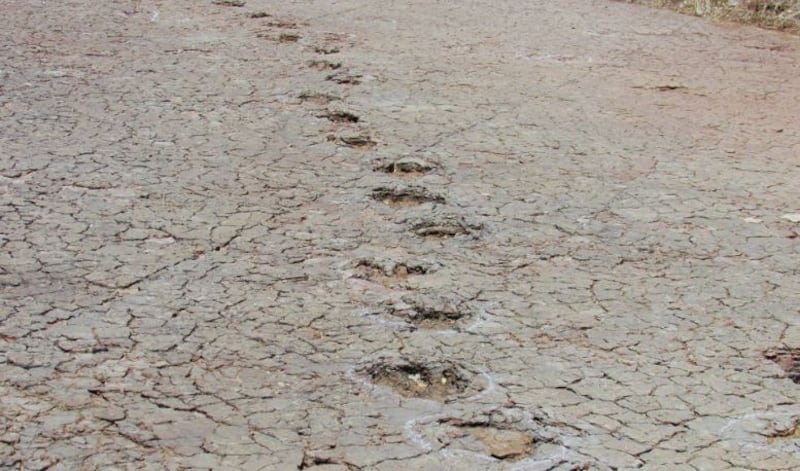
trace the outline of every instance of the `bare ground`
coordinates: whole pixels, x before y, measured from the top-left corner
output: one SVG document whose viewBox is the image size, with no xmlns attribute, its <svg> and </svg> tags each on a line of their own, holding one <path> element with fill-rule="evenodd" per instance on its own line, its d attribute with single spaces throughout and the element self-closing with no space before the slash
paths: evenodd
<svg viewBox="0 0 800 471">
<path fill-rule="evenodd" d="M 714 24 L 668 11 L 606 1 L 380 2 L 357 0 L 293 2 L 87 1 L 4 2 L 0 38 L 0 469 L 430 470 L 799 469 L 800 209 L 799 50 L 794 37 L 747 27 Z"/>
</svg>

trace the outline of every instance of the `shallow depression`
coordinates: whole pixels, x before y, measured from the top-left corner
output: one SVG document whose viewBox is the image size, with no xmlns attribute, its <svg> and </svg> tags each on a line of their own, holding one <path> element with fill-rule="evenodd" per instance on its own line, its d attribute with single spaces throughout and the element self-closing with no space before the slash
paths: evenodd
<svg viewBox="0 0 800 471">
<path fill-rule="evenodd" d="M 800 384 L 800 348 L 780 347 L 764 352 L 764 357 L 778 364 L 785 372 L 788 378 L 797 384 Z"/>
<path fill-rule="evenodd" d="M 421 158 L 411 157 L 404 157 L 388 163 L 383 162 L 376 165 L 375 170 L 378 171 L 404 177 L 418 177 L 432 172 L 438 168 L 438 165 L 430 161 Z"/>
<path fill-rule="evenodd" d="M 410 187 L 380 187 L 373 190 L 372 194 L 372 198 L 385 204 L 397 208 L 414 206 L 426 203 L 435 203 L 444 204 L 446 200 L 443 196 L 432 192 L 422 187 L 408 186 Z"/>
<path fill-rule="evenodd" d="M 411 228 L 412 232 L 418 236 L 426 238 L 445 239 L 465 235 L 474 235 L 474 230 L 469 226 L 460 220 L 448 219 L 433 219 L 414 223 Z"/>
<path fill-rule="evenodd" d="M 361 372 L 376 384 L 390 388 L 404 397 L 428 399 L 443 401 L 455 399 L 463 395 L 477 392 L 480 388 L 481 377 L 460 365 L 450 361 L 430 361 L 419 359 L 411 359 L 399 358 L 397 359 L 382 359 L 362 368 Z"/>
<path fill-rule="evenodd" d="M 368 150 L 373 148 L 378 144 L 370 136 L 366 135 L 353 135 L 349 136 L 343 136 L 338 139 L 345 146 L 360 150 Z"/>
<path fill-rule="evenodd" d="M 439 330 L 456 328 L 462 321 L 471 319 L 475 317 L 473 310 L 466 302 L 454 296 L 422 294 L 414 294 L 401 297 L 401 303 L 395 303 L 388 308 L 389 314 L 402 319 L 418 328 Z"/>
<path fill-rule="evenodd" d="M 373 260 L 361 260 L 356 266 L 353 276 L 362 279 L 374 282 L 386 286 L 395 286 L 401 284 L 411 277 L 428 274 L 435 269 L 427 264 L 407 262 L 400 262 Z"/>
</svg>

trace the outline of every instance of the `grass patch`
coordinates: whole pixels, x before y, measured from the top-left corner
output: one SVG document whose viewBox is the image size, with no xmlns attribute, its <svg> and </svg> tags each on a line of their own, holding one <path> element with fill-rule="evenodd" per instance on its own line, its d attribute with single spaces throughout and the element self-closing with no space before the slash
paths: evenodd
<svg viewBox="0 0 800 471">
<path fill-rule="evenodd" d="M 626 0 L 631 3 L 638 3 L 656 7 L 666 7 L 683 13 L 725 21 L 731 21 L 758 26 L 764 28 L 800 34 L 800 0 L 691 0 Z"/>
</svg>

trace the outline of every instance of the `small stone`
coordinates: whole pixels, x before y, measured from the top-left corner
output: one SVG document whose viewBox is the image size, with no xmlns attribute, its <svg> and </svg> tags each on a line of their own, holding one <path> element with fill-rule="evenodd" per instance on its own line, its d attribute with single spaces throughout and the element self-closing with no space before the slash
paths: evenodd
<svg viewBox="0 0 800 471">
<path fill-rule="evenodd" d="M 520 459 L 529 454 L 532 449 L 532 445 L 534 441 L 532 436 L 526 433 L 512 430 L 500 430 L 479 428 L 477 427 L 470 430 L 470 433 L 480 440 L 487 448 L 490 455 L 501 460 L 513 460 Z"/>
<path fill-rule="evenodd" d="M 20 438 L 19 434 L 14 432 L 8 432 L 1 435 L 0 436 L 0 442 L 4 443 L 11 444 L 18 442 Z"/>
<path fill-rule="evenodd" d="M 94 416 L 99 419 L 111 422 L 122 420 L 126 417 L 125 411 L 121 408 L 111 406 L 113 407 L 108 407 L 99 409 L 94 412 Z"/>
</svg>

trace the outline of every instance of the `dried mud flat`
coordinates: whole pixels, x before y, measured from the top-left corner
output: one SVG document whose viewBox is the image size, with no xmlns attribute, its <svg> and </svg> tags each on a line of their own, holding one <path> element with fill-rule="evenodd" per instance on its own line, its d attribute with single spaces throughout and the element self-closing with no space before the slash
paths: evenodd
<svg viewBox="0 0 800 471">
<path fill-rule="evenodd" d="M 800 47 L 793 37 L 742 27 L 712 25 L 697 19 L 616 2 L 553 2 L 187 1 L 5 2 L 0 27 L 0 456 L 1 469 L 429 470 L 800 469 L 800 298 L 800 122 Z"/>
</svg>

